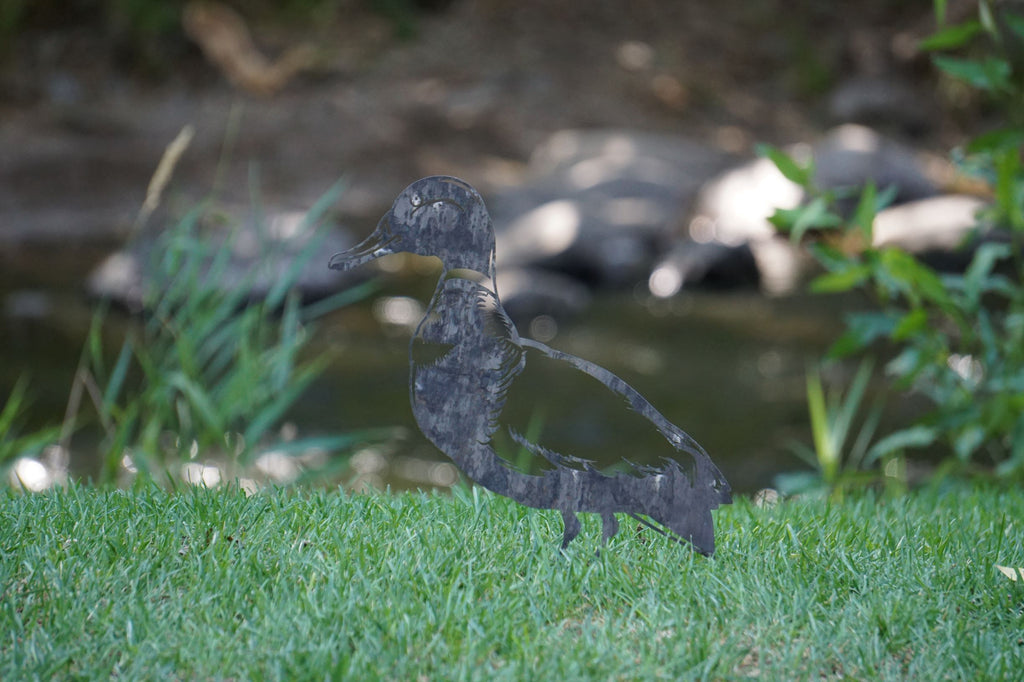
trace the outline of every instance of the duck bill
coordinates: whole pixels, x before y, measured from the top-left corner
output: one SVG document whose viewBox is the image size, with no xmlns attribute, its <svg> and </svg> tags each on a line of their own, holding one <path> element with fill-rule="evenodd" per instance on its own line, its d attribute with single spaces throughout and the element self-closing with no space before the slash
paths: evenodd
<svg viewBox="0 0 1024 682">
<path fill-rule="evenodd" d="M 362 242 L 350 249 L 333 255 L 329 262 L 329 269 L 346 270 L 352 269 L 386 255 L 397 252 L 391 247 L 394 240 L 389 237 L 385 221 L 382 220 L 373 233 Z"/>
</svg>

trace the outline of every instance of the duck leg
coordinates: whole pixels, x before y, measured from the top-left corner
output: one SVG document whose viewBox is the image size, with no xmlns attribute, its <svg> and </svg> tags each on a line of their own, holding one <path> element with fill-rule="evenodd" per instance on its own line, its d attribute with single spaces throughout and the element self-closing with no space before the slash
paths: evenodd
<svg viewBox="0 0 1024 682">
<path fill-rule="evenodd" d="M 619 529 L 619 525 L 614 513 L 610 512 L 606 512 L 601 515 L 602 521 L 602 531 L 603 544 L 606 545 L 611 538 L 616 535 Z"/>
<path fill-rule="evenodd" d="M 562 514 L 565 528 L 563 538 L 562 549 L 567 548 L 570 542 L 578 535 L 581 530 L 581 524 L 574 511 L 566 510 L 562 510 Z"/>
</svg>

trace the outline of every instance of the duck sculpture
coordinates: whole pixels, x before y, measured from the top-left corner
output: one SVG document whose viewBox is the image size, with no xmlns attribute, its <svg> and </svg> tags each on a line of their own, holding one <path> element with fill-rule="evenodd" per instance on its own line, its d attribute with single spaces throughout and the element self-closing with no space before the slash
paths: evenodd
<svg viewBox="0 0 1024 682">
<path fill-rule="evenodd" d="M 560 510 L 564 523 L 563 549 L 580 533 L 579 512 L 600 514 L 605 544 L 618 530 L 617 514 L 624 514 L 665 535 L 690 542 L 703 555 L 711 555 L 715 548 L 711 510 L 731 502 L 731 488 L 703 448 L 684 431 L 669 421 L 625 381 L 602 367 L 521 335 L 503 308 L 495 284 L 495 239 L 491 221 L 481 196 L 468 183 L 453 177 L 435 176 L 418 180 L 403 191 L 372 233 L 364 242 L 331 258 L 329 268 L 347 270 L 389 254 L 404 252 L 440 258 L 444 268 L 425 314 L 410 343 L 410 397 L 414 416 L 423 434 L 477 484 L 531 508 Z M 530 401 L 516 390 L 528 367 L 541 366 L 552 383 L 544 391 L 558 395 L 555 368 L 586 377 L 594 390 L 604 391 L 626 403 L 617 409 L 631 409 L 666 451 L 658 466 L 633 464 L 623 456 L 618 472 L 602 473 L 594 459 L 560 453 L 524 435 L 531 432 L 516 421 L 513 402 Z M 515 445 L 544 467 L 541 471 L 524 470 L 499 454 L 498 443 Z M 686 454 L 686 467 L 676 459 Z"/>
</svg>

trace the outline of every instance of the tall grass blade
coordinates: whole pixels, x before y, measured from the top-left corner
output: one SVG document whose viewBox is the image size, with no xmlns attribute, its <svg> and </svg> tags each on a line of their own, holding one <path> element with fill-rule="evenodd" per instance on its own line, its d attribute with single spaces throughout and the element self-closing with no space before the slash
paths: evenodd
<svg viewBox="0 0 1024 682">
<path fill-rule="evenodd" d="M 832 449 L 832 441 L 830 434 L 828 411 L 818 368 L 812 368 L 807 371 L 806 383 L 807 399 L 815 453 L 818 466 L 826 482 L 830 483 L 834 481 L 837 471 L 837 455 Z"/>
<path fill-rule="evenodd" d="M 130 336 L 123 344 L 117 360 L 115 364 L 103 395 L 101 408 L 105 414 L 109 414 L 111 409 L 118 397 L 127 375 L 133 353 L 133 346 Z"/>
</svg>

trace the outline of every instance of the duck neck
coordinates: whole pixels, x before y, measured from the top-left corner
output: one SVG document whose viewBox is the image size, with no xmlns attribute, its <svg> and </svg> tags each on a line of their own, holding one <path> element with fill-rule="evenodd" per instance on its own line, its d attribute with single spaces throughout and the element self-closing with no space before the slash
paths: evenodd
<svg viewBox="0 0 1024 682">
<path fill-rule="evenodd" d="M 442 283 L 450 279 L 456 278 L 469 280 L 481 285 L 491 291 L 497 293 L 495 282 L 494 252 L 492 249 L 486 263 L 480 261 L 473 263 L 466 262 L 444 263 L 444 270 L 440 279 Z"/>
<path fill-rule="evenodd" d="M 457 236 L 458 240 L 446 245 L 444 251 L 435 253 L 442 261 L 446 271 L 461 270 L 471 270 L 485 275 L 493 279 L 495 264 L 495 239 L 493 231 L 488 224 L 485 228 L 476 227 L 471 230 L 460 230 L 457 235 L 453 235 L 452 240 Z"/>
</svg>

